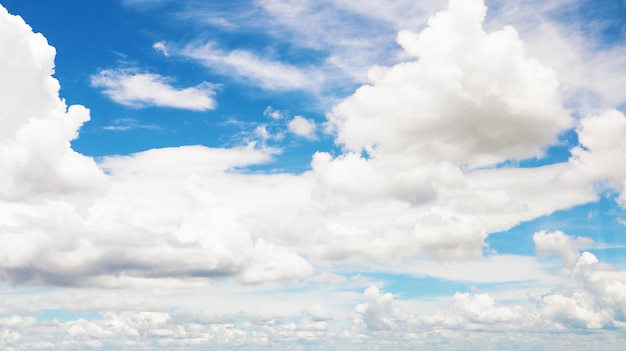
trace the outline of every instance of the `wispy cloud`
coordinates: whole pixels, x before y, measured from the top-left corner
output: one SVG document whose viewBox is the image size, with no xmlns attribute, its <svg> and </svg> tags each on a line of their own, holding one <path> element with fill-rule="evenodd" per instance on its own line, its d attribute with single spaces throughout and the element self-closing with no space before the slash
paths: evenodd
<svg viewBox="0 0 626 351">
<path fill-rule="evenodd" d="M 211 70 L 240 79 L 269 90 L 279 91 L 304 89 L 316 86 L 322 78 L 304 69 L 278 61 L 260 57 L 249 51 L 241 50 L 226 51 L 219 48 L 215 43 L 210 42 L 203 45 L 189 45 L 180 52 L 181 55 L 198 61 Z"/>
<path fill-rule="evenodd" d="M 213 109 L 217 106 L 214 98 L 216 85 L 205 82 L 193 87 L 178 89 L 168 83 L 173 79 L 156 74 L 148 73 L 141 73 L 135 69 L 106 69 L 91 77 L 92 86 L 102 88 L 104 93 L 113 100 L 123 105 L 140 108 L 150 106 L 168 107 L 200 111 Z"/>
<path fill-rule="evenodd" d="M 170 56 L 167 47 L 165 43 L 166 42 L 160 41 L 153 44 L 153 49 L 162 53 L 164 56 L 168 57 Z"/>
<path fill-rule="evenodd" d="M 110 131 L 125 131 L 137 129 L 145 129 L 156 130 L 163 129 L 159 126 L 154 124 L 145 124 L 135 119 L 131 118 L 122 118 L 114 120 L 111 124 L 102 127 L 102 129 Z"/>
</svg>

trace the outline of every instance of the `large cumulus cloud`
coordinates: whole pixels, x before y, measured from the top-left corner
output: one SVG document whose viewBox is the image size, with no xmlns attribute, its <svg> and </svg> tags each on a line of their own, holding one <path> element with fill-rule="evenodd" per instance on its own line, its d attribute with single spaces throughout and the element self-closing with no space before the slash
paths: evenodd
<svg viewBox="0 0 626 351">
<path fill-rule="evenodd" d="M 405 31 L 399 32 L 398 41 L 409 55 L 416 56 L 416 60 L 385 68 L 378 67 L 371 70 L 372 85 L 363 86 L 353 95 L 335 107 L 329 115 L 330 125 L 337 133 L 337 140 L 353 151 L 368 150 L 372 155 L 401 152 L 423 159 L 443 159 L 472 166 L 491 164 L 510 159 L 521 159 L 541 155 L 543 148 L 555 142 L 558 134 L 572 125 L 572 120 L 562 107 L 555 73 L 526 55 L 524 46 L 513 27 L 506 27 L 498 32 L 486 33 L 481 26 L 487 9 L 480 1 L 451 1 L 447 9 L 428 20 L 428 27 L 418 34 Z"/>
</svg>

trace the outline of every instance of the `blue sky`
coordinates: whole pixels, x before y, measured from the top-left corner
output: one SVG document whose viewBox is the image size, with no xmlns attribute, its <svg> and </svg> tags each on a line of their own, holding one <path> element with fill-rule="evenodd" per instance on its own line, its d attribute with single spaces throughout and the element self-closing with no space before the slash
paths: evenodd
<svg viewBox="0 0 626 351">
<path fill-rule="evenodd" d="M 114 0 L 46 2 L 31 0 L 0 0 L 0 233 L 0 346 L 10 350 L 227 349 L 256 350 L 451 350 L 585 350 L 602 344 L 605 350 L 621 350 L 626 328 L 626 95 L 622 90 L 626 75 L 626 6 L 623 1 L 533 0 L 370 1 L 248 0 L 228 1 Z"/>
</svg>

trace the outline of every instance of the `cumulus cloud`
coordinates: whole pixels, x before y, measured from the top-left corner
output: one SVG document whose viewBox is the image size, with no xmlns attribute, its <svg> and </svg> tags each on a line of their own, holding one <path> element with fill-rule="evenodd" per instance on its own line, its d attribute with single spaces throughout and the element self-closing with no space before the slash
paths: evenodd
<svg viewBox="0 0 626 351">
<path fill-rule="evenodd" d="M 405 152 L 415 158 L 440 159 L 475 166 L 497 163 L 506 160 L 541 156 L 543 148 L 555 142 L 559 133 L 572 126 L 572 120 L 562 107 L 555 73 L 526 55 L 523 44 L 511 26 L 492 33 L 486 33 L 481 26 L 486 10 L 481 1 L 451 1 L 447 10 L 438 14 L 429 20 L 429 26 L 418 34 L 405 31 L 399 33 L 398 42 L 410 54 L 420 58 L 415 61 L 402 63 L 372 75 L 375 79 L 371 85 L 362 87 L 354 94 L 336 106 L 328 116 L 330 124 L 337 133 L 337 141 L 354 151 L 366 150 L 372 154 Z"/>
<path fill-rule="evenodd" d="M 302 278 L 313 273 L 308 262 L 292 250 L 259 239 L 253 240 L 251 233 L 239 218 L 241 212 L 235 210 L 238 206 L 220 199 L 224 194 L 218 188 L 234 191 L 244 175 L 233 178 L 229 171 L 236 167 L 269 159 L 268 153 L 251 148 L 222 150 L 199 147 L 154 150 L 130 156 L 106 158 L 101 165 L 109 175 L 111 182 L 106 193 L 95 199 L 86 214 L 77 212 L 70 204 L 57 203 L 24 209 L 9 207 L 8 215 L 18 216 L 13 225 L 16 229 L 3 232 L 3 239 L 11 243 L 0 256 L 3 278 L 17 283 L 34 284 L 121 286 L 162 278 L 197 279 L 217 279 L 228 276 L 249 284 Z M 152 191 L 158 184 L 159 192 Z"/>
<path fill-rule="evenodd" d="M 0 200 L 16 200 L 25 201 L 48 196 L 62 196 L 80 193 L 102 188 L 106 182 L 104 174 L 100 171 L 93 160 L 77 153 L 71 149 L 69 142 L 78 137 L 78 130 L 83 123 L 89 120 L 89 111 L 83 106 L 75 105 L 68 108 L 58 96 L 59 84 L 53 77 L 55 51 L 41 34 L 34 34 L 31 29 L 20 17 L 9 15 L 5 8 L 0 8 L 1 51 L 13 53 L 0 59 L 0 74 L 4 77 L 0 83 L 0 122 L 2 126 L 0 133 Z"/>
<path fill-rule="evenodd" d="M 361 315 L 367 328 L 374 330 L 384 330 L 397 329 L 397 321 L 398 317 L 401 313 L 397 306 L 394 305 L 393 301 L 393 297 L 391 293 L 381 293 L 377 287 L 370 287 L 366 289 L 364 294 L 367 302 L 356 307 L 356 312 Z"/>
<path fill-rule="evenodd" d="M 303 137 L 309 139 L 315 139 L 316 124 L 314 120 L 305 118 L 305 117 L 297 115 L 288 123 L 288 128 L 290 132 L 298 136 Z"/>
<path fill-rule="evenodd" d="M 135 107 L 158 106 L 200 111 L 213 109 L 217 106 L 214 98 L 216 85 L 205 82 L 193 87 L 178 89 L 168 83 L 171 79 L 157 74 L 147 73 L 141 73 L 134 69 L 106 69 L 91 77 L 91 84 L 95 87 L 103 88 L 103 92 L 113 100 L 123 105 Z"/>
</svg>

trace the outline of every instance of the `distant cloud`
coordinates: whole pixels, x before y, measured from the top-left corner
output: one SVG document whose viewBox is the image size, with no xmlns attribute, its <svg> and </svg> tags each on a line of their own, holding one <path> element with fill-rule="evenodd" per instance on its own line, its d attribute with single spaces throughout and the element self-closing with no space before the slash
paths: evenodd
<svg viewBox="0 0 626 351">
<path fill-rule="evenodd" d="M 154 130 L 161 129 L 158 125 L 150 124 L 141 124 L 138 120 L 131 118 L 122 118 L 114 120 L 111 124 L 102 127 L 102 129 L 110 131 L 126 131 L 136 129 L 150 129 Z"/>
<path fill-rule="evenodd" d="M 263 114 L 264 116 L 269 117 L 276 120 L 277 119 L 279 119 L 283 117 L 283 112 L 279 110 L 275 109 L 271 106 L 269 106 L 264 110 Z"/>
<path fill-rule="evenodd" d="M 168 57 L 170 56 L 167 47 L 165 43 L 166 42 L 160 41 L 153 44 L 153 49 L 154 49 L 160 52 L 165 56 Z"/>
<path fill-rule="evenodd" d="M 102 88 L 105 95 L 109 96 L 114 101 L 127 106 L 137 107 L 158 106 L 200 111 L 213 109 L 217 106 L 214 98 L 216 85 L 205 82 L 193 87 L 178 89 L 167 83 L 172 79 L 157 74 L 141 73 L 134 69 L 106 69 L 91 77 L 91 86 Z"/>
<path fill-rule="evenodd" d="M 296 135 L 309 139 L 314 139 L 315 137 L 316 124 L 314 120 L 310 119 L 297 115 L 291 120 L 288 124 L 289 131 Z"/>
</svg>

